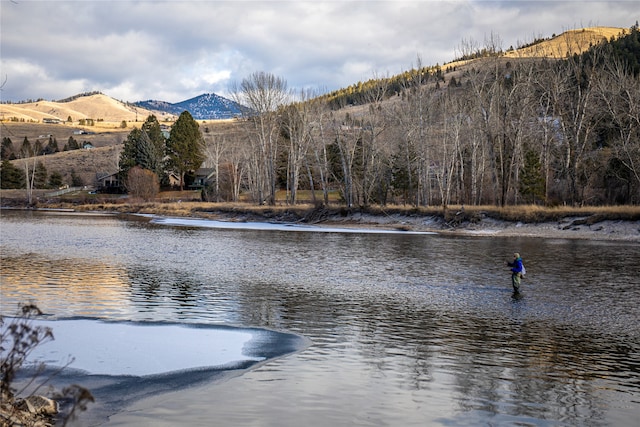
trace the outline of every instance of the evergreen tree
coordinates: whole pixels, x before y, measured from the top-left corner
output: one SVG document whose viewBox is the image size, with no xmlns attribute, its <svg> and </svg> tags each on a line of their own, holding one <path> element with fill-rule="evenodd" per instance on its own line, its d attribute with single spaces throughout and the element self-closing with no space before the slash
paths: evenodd
<svg viewBox="0 0 640 427">
<path fill-rule="evenodd" d="M 43 154 L 47 155 L 48 154 L 53 154 L 59 152 L 58 144 L 56 139 L 53 137 L 49 137 L 49 141 L 47 145 L 43 150 Z"/>
<path fill-rule="evenodd" d="M 42 142 L 38 139 L 34 142 L 33 151 L 33 156 L 37 156 L 45 154 L 44 149 Z"/>
<path fill-rule="evenodd" d="M 5 136 L 2 140 L 0 156 L 1 160 L 10 160 L 12 154 L 15 158 L 13 151 L 13 145 L 11 139 Z"/>
<path fill-rule="evenodd" d="M 167 168 L 171 171 L 176 173 L 180 178 L 180 188 L 184 190 L 184 177 L 187 172 L 197 170 L 201 165 L 205 158 L 204 151 L 204 140 L 198 124 L 188 111 L 184 111 L 179 117 L 172 128 L 167 143 Z"/>
<path fill-rule="evenodd" d="M 21 158 L 25 158 L 30 157 L 34 155 L 33 148 L 30 142 L 26 136 L 25 135 L 20 151 L 20 156 Z"/>
<path fill-rule="evenodd" d="M 47 176 L 48 176 L 46 167 L 44 165 L 41 161 L 38 161 L 36 165 L 34 174 L 33 183 L 33 187 L 40 189 L 46 188 L 47 184 Z"/>
<path fill-rule="evenodd" d="M 64 185 L 62 175 L 58 172 L 53 172 L 50 177 L 49 180 L 49 186 L 52 188 L 59 188 Z"/>
<path fill-rule="evenodd" d="M 537 154 L 532 150 L 528 150 L 525 154 L 524 164 L 520 172 L 520 179 L 519 183 L 520 187 L 520 193 L 528 203 L 535 203 L 536 201 L 543 200 L 545 195 L 545 181 L 542 172 L 542 167 Z"/>
<path fill-rule="evenodd" d="M 142 129 L 147 135 L 151 145 L 147 147 L 149 154 L 149 165 L 148 169 L 155 173 L 160 180 L 163 174 L 163 160 L 165 153 L 166 139 L 163 134 L 159 123 L 155 115 L 150 115 L 142 125 Z"/>
<path fill-rule="evenodd" d="M 138 141 L 140 140 L 142 131 L 138 128 L 134 128 L 128 135 L 126 140 L 124 141 L 123 148 L 122 152 L 120 153 L 119 166 L 120 172 L 125 178 L 128 173 L 128 171 L 136 165 L 138 156 L 137 155 L 137 151 Z"/>
<path fill-rule="evenodd" d="M 130 132 L 124 144 L 124 148 L 120 155 L 119 166 L 121 173 L 125 178 L 129 170 L 136 166 L 149 170 L 156 174 L 160 178 L 163 174 L 162 161 L 164 154 L 165 139 L 161 131 L 160 126 L 155 116 L 151 115 L 146 120 L 141 129 L 135 128 Z"/>
<path fill-rule="evenodd" d="M 24 188 L 25 184 L 25 176 L 23 171 L 16 167 L 8 160 L 3 160 L 0 169 L 0 188 L 5 189 L 17 189 Z"/>
<path fill-rule="evenodd" d="M 78 175 L 74 169 L 72 169 L 71 172 L 71 176 L 72 184 L 70 184 L 74 187 L 80 187 L 84 186 L 84 182 L 81 176 Z"/>
<path fill-rule="evenodd" d="M 80 148 L 79 144 L 76 139 L 72 136 L 70 136 L 68 140 L 67 147 L 68 145 L 68 150 L 76 150 Z"/>
</svg>

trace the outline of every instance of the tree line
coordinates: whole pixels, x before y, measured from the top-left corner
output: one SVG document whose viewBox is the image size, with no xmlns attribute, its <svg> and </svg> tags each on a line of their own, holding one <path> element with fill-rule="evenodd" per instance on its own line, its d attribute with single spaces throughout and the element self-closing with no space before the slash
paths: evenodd
<svg viewBox="0 0 640 427">
<path fill-rule="evenodd" d="M 184 111 L 178 118 L 172 127 L 168 137 L 165 136 L 157 119 L 154 115 L 149 116 L 140 128 L 134 128 L 129 134 L 124 144 L 119 161 L 119 172 L 122 183 L 127 191 L 138 197 L 149 199 L 155 196 L 159 190 L 160 186 L 169 187 L 176 184 L 181 190 L 185 188 L 185 177 L 188 173 L 192 173 L 200 167 L 205 157 L 204 141 L 198 124 L 188 111 Z M 172 182 L 172 177 L 177 182 Z"/>
<path fill-rule="evenodd" d="M 277 191 L 286 190 L 286 203 L 297 204 L 300 190 L 310 190 L 314 202 L 329 204 L 329 192 L 336 191 L 347 206 L 395 203 L 415 206 L 461 204 L 618 204 L 640 202 L 640 85 L 633 58 L 640 58 L 638 29 L 633 29 L 629 35 L 561 60 L 507 59 L 496 54 L 450 76 L 437 67 L 422 67 L 419 58 L 416 69 L 391 78 L 379 78 L 322 96 L 309 91 L 292 92 L 284 79 L 265 72 L 256 72 L 231 89 L 233 100 L 249 108 L 240 120 L 224 129 L 206 127 L 201 134 L 192 123 L 190 134 L 176 124 L 171 135 L 187 135 L 182 143 L 172 136 L 163 143 L 156 119 L 131 133 L 120 161 L 123 172 L 136 165 L 153 172 L 165 184 L 169 170 L 182 182 L 202 164 L 214 171 L 203 198 L 214 201 L 237 201 L 242 193 L 258 204 L 275 204 Z M 178 153 L 189 153 L 182 161 Z M 484 49 L 497 50 L 493 45 Z"/>
<path fill-rule="evenodd" d="M 563 59 L 508 59 L 497 55 L 482 59 L 456 73 L 456 78 L 420 67 L 398 79 L 374 79 L 344 97 L 345 103 L 336 107 L 337 93 L 319 97 L 307 92 L 291 93 L 283 80 L 266 73 L 255 73 L 233 90 L 234 99 L 252 110 L 231 132 L 207 136 L 207 160 L 217 173 L 208 195 L 211 200 L 236 200 L 240 192 L 248 192 L 254 202 L 274 204 L 277 189 L 286 189 L 288 203 L 297 203 L 299 189 L 314 189 L 319 193 L 317 202 L 329 203 L 328 193 L 336 189 L 347 206 L 394 203 L 413 205 L 486 204 L 504 205 L 526 203 L 549 204 L 635 204 L 640 202 L 640 82 L 633 58 L 640 58 L 638 29 L 633 27 L 629 35 Z M 401 88 L 389 89 L 400 81 Z"/>
<path fill-rule="evenodd" d="M 15 147 L 10 137 L 3 137 L 0 147 L 0 158 L 2 162 L 0 170 L 0 189 L 16 189 L 27 188 L 27 190 L 36 189 L 53 189 L 66 185 L 60 171 L 54 171 L 49 174 L 43 163 L 37 160 L 37 157 L 61 152 L 56 137 L 49 136 L 46 144 L 40 139 L 36 139 L 33 143 L 25 136 L 19 147 Z M 77 140 L 70 136 L 62 151 L 76 150 L 82 148 Z M 10 162 L 19 158 L 33 158 L 33 163 L 25 162 L 25 170 L 20 169 Z M 80 176 L 71 170 L 71 186 L 81 186 L 85 185 Z"/>
<path fill-rule="evenodd" d="M 187 111 L 178 118 L 167 138 L 155 117 L 150 116 L 140 129 L 134 129 L 125 142 L 119 164 L 122 181 L 131 193 L 138 185 L 143 188 L 175 185 L 185 189 L 201 165 L 212 171 L 202 198 L 213 201 L 239 201 L 241 193 L 257 204 L 275 204 L 277 191 L 286 190 L 286 203 L 299 203 L 299 190 L 311 190 L 312 202 L 328 204 L 331 192 L 337 192 L 346 207 L 396 203 L 414 206 L 462 204 L 472 205 L 549 204 L 636 204 L 640 202 L 640 80 L 637 66 L 640 56 L 640 34 L 635 26 L 623 37 L 586 49 L 584 54 L 558 59 L 506 58 L 496 54 L 473 62 L 463 69 L 442 71 L 441 67 L 423 67 L 419 57 L 415 69 L 391 78 L 376 78 L 324 96 L 308 90 L 290 91 L 285 80 L 266 72 L 256 72 L 231 88 L 233 100 L 247 107 L 243 116 L 232 124 L 200 128 Z M 502 51 L 493 41 L 481 51 Z"/>
</svg>

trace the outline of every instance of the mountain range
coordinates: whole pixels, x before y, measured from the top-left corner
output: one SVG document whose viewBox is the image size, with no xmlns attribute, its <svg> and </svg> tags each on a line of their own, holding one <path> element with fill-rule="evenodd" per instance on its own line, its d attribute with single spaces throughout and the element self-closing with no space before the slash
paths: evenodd
<svg viewBox="0 0 640 427">
<path fill-rule="evenodd" d="M 63 100 L 53 101 L 41 100 L 30 102 L 0 104 L 0 120 L 32 122 L 42 122 L 54 120 L 67 123 L 70 117 L 72 122 L 77 122 L 82 119 L 92 119 L 99 122 L 109 122 L 118 124 L 122 121 L 133 122 L 144 121 L 150 114 L 154 114 L 161 121 L 174 120 L 184 111 L 188 111 L 197 120 L 216 120 L 231 119 L 240 115 L 243 111 L 244 107 L 235 102 L 214 93 L 205 94 L 177 103 L 172 103 L 156 100 L 150 100 L 131 103 L 117 100 L 99 92 L 92 92 L 73 96 Z"/>
</svg>

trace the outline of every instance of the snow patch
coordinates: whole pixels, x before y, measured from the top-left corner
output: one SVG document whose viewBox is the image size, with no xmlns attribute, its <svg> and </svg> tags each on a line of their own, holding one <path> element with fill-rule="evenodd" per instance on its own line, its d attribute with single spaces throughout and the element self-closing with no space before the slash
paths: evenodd
<svg viewBox="0 0 640 427">
<path fill-rule="evenodd" d="M 68 367 L 97 375 L 123 375 L 142 376 L 205 368 L 220 368 L 246 361 L 261 361 L 265 358 L 246 356 L 242 351 L 254 336 L 250 331 L 227 328 L 202 327 L 168 324 L 158 324 L 107 322 L 83 319 L 48 321 L 33 320 L 33 326 L 51 327 L 55 339 L 41 344 L 34 349 L 29 358 L 30 363 L 44 363 L 48 366 L 65 366 L 71 361 Z"/>
<path fill-rule="evenodd" d="M 302 224 L 284 223 L 250 222 L 241 222 L 225 221 L 202 219 L 174 218 L 154 217 L 151 221 L 151 223 L 163 225 L 226 229 L 251 230 L 278 231 L 316 232 L 333 233 L 355 233 L 398 234 L 438 234 L 434 232 L 393 230 L 369 228 L 346 228 L 318 226 Z"/>
</svg>

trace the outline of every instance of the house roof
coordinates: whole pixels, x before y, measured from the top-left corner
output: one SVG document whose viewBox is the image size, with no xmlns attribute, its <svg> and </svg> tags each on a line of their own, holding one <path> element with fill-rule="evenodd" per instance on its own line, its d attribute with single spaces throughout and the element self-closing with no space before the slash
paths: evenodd
<svg viewBox="0 0 640 427">
<path fill-rule="evenodd" d="M 100 180 L 108 178 L 114 176 L 118 174 L 117 170 L 116 172 L 97 172 L 96 175 L 96 179 Z"/>
<path fill-rule="evenodd" d="M 212 176 L 215 172 L 215 168 L 200 168 L 194 172 L 197 179 L 203 177 L 208 178 Z"/>
</svg>

